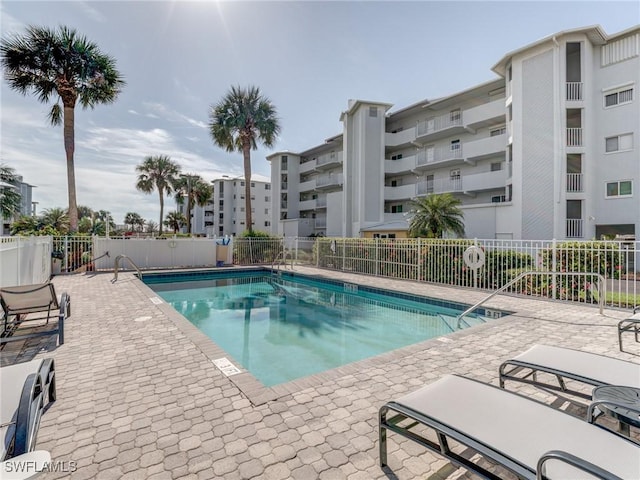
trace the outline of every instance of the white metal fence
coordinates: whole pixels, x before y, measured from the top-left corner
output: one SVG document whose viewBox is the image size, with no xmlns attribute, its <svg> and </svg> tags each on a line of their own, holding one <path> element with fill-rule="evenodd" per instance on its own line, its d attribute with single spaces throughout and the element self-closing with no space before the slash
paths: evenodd
<svg viewBox="0 0 640 480">
<path fill-rule="evenodd" d="M 24 285 L 43 283 L 49 279 L 51 274 L 51 263 L 52 237 L 0 237 L 0 287 Z"/>
<path fill-rule="evenodd" d="M 538 272 L 526 276 L 509 287 L 508 292 L 524 295 L 594 304 L 604 297 L 606 306 L 630 309 L 640 304 L 640 277 L 636 274 L 640 269 L 640 241 L 565 241 L 408 239 L 321 238 L 257 238 L 213 239 L 191 238 L 157 239 L 79 237 L 2 237 L 0 241 L 0 286 L 44 282 L 51 274 L 113 269 L 115 257 L 126 254 L 140 269 L 159 268 L 185 268 L 234 264 L 239 265 L 271 265 L 308 264 L 323 268 L 383 277 L 398 278 L 458 287 L 466 287 L 493 291 L 506 285 L 524 272 Z M 475 257 L 484 260 L 477 270 L 465 260 L 465 251 L 476 246 Z M 604 278 L 603 285 L 598 285 L 598 278 Z"/>
<path fill-rule="evenodd" d="M 316 265 L 319 267 L 383 277 L 400 278 L 459 287 L 468 287 L 493 291 L 506 285 L 522 273 L 534 271 L 538 274 L 526 276 L 508 288 L 507 292 L 538 297 L 595 304 L 603 295 L 607 306 L 622 308 L 632 308 L 640 303 L 639 283 L 637 279 L 639 242 L 603 241 L 525 241 L 503 240 L 373 239 L 341 239 L 321 238 L 316 243 Z M 473 269 L 465 260 L 465 251 L 472 246 L 477 247 L 483 260 L 481 268 Z M 605 280 L 599 292 L 598 285 L 599 275 Z"/>
</svg>

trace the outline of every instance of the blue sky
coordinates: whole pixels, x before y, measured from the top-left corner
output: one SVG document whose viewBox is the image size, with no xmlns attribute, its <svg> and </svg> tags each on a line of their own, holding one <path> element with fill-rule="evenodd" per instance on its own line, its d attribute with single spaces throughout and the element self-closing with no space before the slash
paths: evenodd
<svg viewBox="0 0 640 480">
<path fill-rule="evenodd" d="M 598 24 L 610 35 L 640 23 L 639 1 L 494 2 L 476 1 L 352 2 L 94 1 L 58 1 L 0 0 L 1 35 L 20 34 L 28 24 L 54 27 L 63 24 L 77 29 L 114 58 L 127 83 L 115 104 L 99 106 L 94 110 L 76 109 L 76 180 L 79 204 L 112 212 L 117 223 L 122 223 L 125 213 L 131 211 L 158 222 L 159 207 L 157 193 L 147 195 L 135 190 L 135 168 L 147 155 L 168 154 L 187 172 L 197 173 L 209 180 L 224 174 L 242 175 L 242 155 L 215 148 L 207 129 L 210 108 L 224 96 L 231 85 L 256 85 L 276 104 L 283 132 L 273 149 L 260 148 L 252 153 L 253 174 L 269 177 L 270 171 L 266 156 L 276 150 L 302 151 L 341 131 L 340 112 L 346 109 L 349 98 L 393 103 L 392 111 L 426 99 L 449 95 L 497 77 L 490 69 L 507 53 L 558 31 Z M 61 127 L 50 127 L 45 116 L 50 107 L 39 103 L 35 97 L 14 93 L 3 80 L 0 89 L 0 161 L 16 169 L 34 188 L 38 209 L 67 206 L 66 168 Z"/>
</svg>

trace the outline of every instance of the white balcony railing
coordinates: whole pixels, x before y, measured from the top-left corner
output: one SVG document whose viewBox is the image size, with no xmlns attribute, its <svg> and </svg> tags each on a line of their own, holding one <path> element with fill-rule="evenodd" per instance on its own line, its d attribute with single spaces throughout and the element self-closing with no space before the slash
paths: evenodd
<svg viewBox="0 0 640 480">
<path fill-rule="evenodd" d="M 566 238 L 583 238 L 583 219 L 566 219 Z"/>
<path fill-rule="evenodd" d="M 566 101 L 579 101 L 583 100 L 583 96 L 582 92 L 583 90 L 583 86 L 582 82 L 566 82 Z"/>
<path fill-rule="evenodd" d="M 484 138 L 477 140 L 463 143 L 464 151 L 464 157 L 467 159 L 476 159 L 495 155 L 501 152 L 505 152 L 507 147 L 507 135 L 504 134 Z"/>
<path fill-rule="evenodd" d="M 316 217 L 315 220 L 315 228 L 326 228 L 327 224 L 327 220 L 326 217 Z"/>
<path fill-rule="evenodd" d="M 416 160 L 415 155 L 410 155 L 402 158 L 394 160 L 388 159 L 385 160 L 385 173 L 395 173 L 408 172 L 415 169 L 416 164 Z"/>
<path fill-rule="evenodd" d="M 567 142 L 567 146 L 572 147 L 579 147 L 583 145 L 582 140 L 582 128 L 567 128 L 566 130 Z"/>
<path fill-rule="evenodd" d="M 416 127 L 416 133 L 417 137 L 431 134 L 446 129 L 463 125 L 463 111 L 457 112 L 450 112 L 440 116 L 432 117 L 423 122 L 419 122 Z"/>
<path fill-rule="evenodd" d="M 333 174 L 323 175 L 317 176 L 315 180 L 316 184 L 316 188 L 330 187 L 335 186 L 339 186 L 343 184 L 343 174 Z"/>
<path fill-rule="evenodd" d="M 566 173 L 566 191 L 570 193 L 583 192 L 583 173 Z"/>
<path fill-rule="evenodd" d="M 461 192 L 462 190 L 462 178 L 458 177 L 454 177 L 456 178 L 444 179 L 427 180 L 416 183 L 416 193 L 419 195 L 424 195 L 434 193 Z"/>
<path fill-rule="evenodd" d="M 321 196 L 323 197 L 318 197 L 316 200 L 316 208 L 323 208 L 327 206 L 327 200 L 326 196 Z"/>
<path fill-rule="evenodd" d="M 385 186 L 384 191 L 384 196 L 385 200 L 389 201 L 396 200 L 394 201 L 414 198 L 416 195 L 416 184 L 407 184 L 409 185 L 395 186 Z"/>
<path fill-rule="evenodd" d="M 316 159 L 316 168 L 330 165 L 342 163 L 342 152 L 332 152 L 321 156 Z"/>
<path fill-rule="evenodd" d="M 429 165 L 452 160 L 463 160 L 463 152 L 462 145 L 458 144 L 455 146 L 442 146 L 430 148 L 426 148 L 419 151 L 416 156 L 416 165 L 417 167 Z"/>
</svg>

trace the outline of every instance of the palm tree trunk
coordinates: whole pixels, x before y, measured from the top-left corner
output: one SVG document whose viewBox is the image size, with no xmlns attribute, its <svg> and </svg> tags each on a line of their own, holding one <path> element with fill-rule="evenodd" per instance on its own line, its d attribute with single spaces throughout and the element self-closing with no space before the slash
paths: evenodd
<svg viewBox="0 0 640 480">
<path fill-rule="evenodd" d="M 251 196 L 251 162 L 250 153 L 251 145 L 248 138 L 245 138 L 243 142 L 244 178 L 245 176 L 245 192 L 246 228 L 250 234 L 253 230 L 252 225 Z"/>
<path fill-rule="evenodd" d="M 163 211 L 164 205 L 163 194 L 163 190 L 162 188 L 158 188 L 159 195 L 160 199 L 160 213 L 159 232 L 159 236 L 162 236 L 162 231 Z"/>
<path fill-rule="evenodd" d="M 191 232 L 191 212 L 192 208 L 191 197 L 191 191 L 189 191 L 187 198 L 187 210 L 186 214 L 187 222 L 187 232 L 190 236 Z"/>
<path fill-rule="evenodd" d="M 70 232 L 77 232 L 78 220 L 77 203 L 75 181 L 74 154 L 75 147 L 74 130 L 74 105 L 64 105 L 64 122 L 63 126 L 64 136 L 64 144 L 66 156 L 68 188 L 68 201 L 69 203 L 68 212 L 70 223 Z"/>
</svg>

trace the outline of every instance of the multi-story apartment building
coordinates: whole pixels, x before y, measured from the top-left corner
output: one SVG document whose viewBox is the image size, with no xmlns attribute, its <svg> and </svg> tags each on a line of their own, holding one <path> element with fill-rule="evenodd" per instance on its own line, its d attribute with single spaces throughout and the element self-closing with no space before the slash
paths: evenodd
<svg viewBox="0 0 640 480">
<path fill-rule="evenodd" d="M 635 235 L 640 228 L 640 202 L 638 198 L 640 167 L 638 140 L 640 132 L 640 105 L 636 96 L 640 77 L 640 26 L 608 36 L 598 25 L 560 32 L 507 54 L 491 68 L 499 78 L 443 98 L 422 101 L 389 114 L 389 103 L 352 100 L 341 116 L 343 132 L 304 152 L 275 152 L 267 158 L 271 163 L 273 233 L 288 235 L 371 236 L 405 236 L 410 218 L 410 200 L 425 195 L 450 192 L 461 200 L 467 237 L 518 239 L 587 239 L 616 234 Z"/>
<path fill-rule="evenodd" d="M 192 210 L 192 233 L 197 235 L 218 236 L 234 236 L 242 233 L 247 230 L 245 206 L 245 182 L 243 177 L 231 177 L 226 175 L 220 178 L 212 180 L 213 188 L 213 195 L 205 206 L 195 206 Z M 253 229 L 270 233 L 271 227 L 271 185 L 266 177 L 258 175 L 252 175 L 251 186 L 251 194 Z M 180 212 L 186 215 L 186 203 L 176 206 Z M 185 226 L 182 231 L 187 231 Z"/>
<path fill-rule="evenodd" d="M 11 222 L 20 216 L 30 216 L 36 214 L 35 209 L 36 202 L 33 201 L 32 193 L 34 186 L 24 182 L 22 176 L 17 176 L 16 181 L 11 184 L 5 184 L 1 185 L 2 189 L 12 189 L 20 194 L 20 209 L 17 214 L 10 218 L 5 218 L 0 213 L 0 235 L 9 235 Z"/>
</svg>

